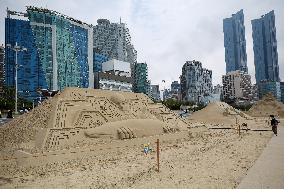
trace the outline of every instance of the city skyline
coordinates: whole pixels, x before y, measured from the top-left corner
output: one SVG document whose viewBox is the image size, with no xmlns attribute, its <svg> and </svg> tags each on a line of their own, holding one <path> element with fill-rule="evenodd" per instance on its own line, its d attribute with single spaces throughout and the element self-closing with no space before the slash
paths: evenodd
<svg viewBox="0 0 284 189">
<path fill-rule="evenodd" d="M 80 5 L 73 1 L 68 1 L 68 3 L 51 1 L 20 1 L 16 2 L 0 1 L 1 7 L 1 20 L 0 24 L 3 26 L 6 15 L 6 7 L 12 10 L 21 11 L 25 11 L 25 6 L 29 5 L 43 7 L 54 10 L 73 17 L 89 24 L 96 25 L 97 19 L 102 18 L 108 19 L 112 22 L 119 22 L 120 17 L 129 29 L 133 43 L 138 55 L 137 61 L 142 63 L 146 61 L 149 67 L 149 78 L 153 84 L 161 84 L 161 80 L 166 80 L 167 88 L 175 80 L 179 80 L 182 65 L 188 60 L 199 60 L 209 69 L 213 70 L 213 85 L 221 83 L 221 77 L 225 72 L 225 55 L 223 41 L 222 23 L 224 19 L 241 9 L 244 9 L 245 19 L 248 63 L 249 74 L 252 76 L 254 84 L 254 70 L 252 42 L 251 21 L 272 10 L 275 10 L 276 20 L 276 28 L 279 57 L 279 68 L 280 78 L 284 77 L 284 58 L 281 52 L 283 52 L 284 28 L 280 25 L 283 12 L 283 3 L 280 1 L 261 2 L 255 1 L 248 3 L 244 1 L 241 3 L 230 2 L 224 1 L 224 8 L 220 8 L 216 3 L 201 1 L 182 1 L 178 4 L 174 4 L 169 1 L 118 1 L 120 2 L 111 1 L 107 5 L 101 1 L 86 1 Z M 4 43 L 4 26 L 0 29 L 0 43 Z M 254 11 L 256 2 L 258 5 L 258 9 Z M 211 8 L 207 10 L 204 5 Z M 196 9 L 189 9 L 194 6 Z M 59 6 L 61 3 L 65 6 Z"/>
</svg>

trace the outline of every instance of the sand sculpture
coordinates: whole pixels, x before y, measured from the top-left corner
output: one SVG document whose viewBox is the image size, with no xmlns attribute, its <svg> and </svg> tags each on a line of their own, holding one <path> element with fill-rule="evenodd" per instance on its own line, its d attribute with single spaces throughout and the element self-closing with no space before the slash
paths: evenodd
<svg viewBox="0 0 284 189">
<path fill-rule="evenodd" d="M 284 104 L 276 100 L 274 96 L 270 93 L 264 96 L 264 97 L 251 107 L 249 111 L 247 113 L 252 116 L 257 117 L 269 117 L 269 115 L 275 115 L 284 118 Z"/>
<path fill-rule="evenodd" d="M 25 146 L 25 151 L 31 152 L 34 150 L 51 151 L 73 147 L 83 142 L 91 143 L 94 139 L 107 139 L 111 140 L 122 139 L 128 139 L 153 135 L 157 135 L 170 132 L 174 132 L 186 128 L 187 124 L 174 113 L 161 104 L 154 104 L 148 97 L 143 94 L 139 94 L 126 92 L 115 92 L 90 89 L 66 88 L 63 92 L 48 100 L 27 114 L 23 115 L 0 128 L 0 150 L 4 150 L 10 148 L 21 148 L 21 145 Z"/>
<path fill-rule="evenodd" d="M 222 102 L 213 102 L 215 103 L 211 103 L 203 109 L 193 113 L 189 118 L 190 121 L 193 122 L 195 121 L 204 123 L 222 126 L 230 126 L 235 125 L 237 121 L 239 125 L 240 124 L 246 124 L 253 120 L 254 119 L 250 116 L 234 108 L 226 103 Z"/>
</svg>

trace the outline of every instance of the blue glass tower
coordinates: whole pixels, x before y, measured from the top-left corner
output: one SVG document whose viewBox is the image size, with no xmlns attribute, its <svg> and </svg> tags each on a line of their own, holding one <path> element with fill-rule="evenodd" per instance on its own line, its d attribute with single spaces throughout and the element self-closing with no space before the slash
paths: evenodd
<svg viewBox="0 0 284 189">
<path fill-rule="evenodd" d="M 246 43 L 245 34 L 244 17 L 243 10 L 238 11 L 235 15 L 234 13 L 231 18 L 225 18 L 223 21 L 224 43 L 225 51 L 226 73 L 233 71 L 239 70 L 245 72 L 246 74 L 248 70 L 247 68 L 247 64 Z"/>
<path fill-rule="evenodd" d="M 36 90 L 39 88 L 47 88 L 47 85 L 40 61 L 39 60 L 38 52 L 36 46 L 33 33 L 30 25 L 28 21 L 6 18 L 5 21 L 5 43 L 14 46 L 17 41 L 17 45 L 26 47 L 29 51 L 18 52 L 18 63 L 20 66 L 18 69 L 18 94 L 22 97 L 28 99 L 32 99 L 39 95 Z M 15 53 L 11 48 L 6 48 L 5 57 L 6 61 L 5 68 L 5 85 L 9 87 L 15 87 Z"/>
<path fill-rule="evenodd" d="M 278 82 L 280 81 L 279 74 L 278 60 L 277 45 L 276 35 L 275 18 L 274 11 L 271 11 L 260 18 L 251 21 L 252 25 L 252 31 L 254 55 L 255 73 L 256 81 L 257 83 L 261 81 L 271 81 Z"/>
<path fill-rule="evenodd" d="M 102 64 L 110 59 L 106 56 L 102 54 L 98 53 L 97 54 L 94 50 L 94 57 L 93 61 L 94 59 L 93 68 L 93 72 L 101 72 L 102 70 Z"/>
<path fill-rule="evenodd" d="M 62 90 L 66 87 L 83 87 L 81 88 L 93 87 L 94 78 L 93 73 L 93 27 L 89 25 L 54 11 L 33 7 L 27 7 L 27 13 L 21 13 L 7 10 L 7 17 L 5 20 L 5 44 L 11 44 L 13 47 L 16 43 L 28 49 L 28 51 L 18 53 L 18 64 L 22 66 L 18 70 L 18 88 L 19 96 L 32 100 L 39 95 L 36 90 L 40 89 Z M 6 61 L 5 70 L 5 86 L 15 87 L 15 51 L 8 49 L 5 57 Z M 9 18 L 14 14 L 24 16 L 29 20 L 22 20 Z"/>
</svg>

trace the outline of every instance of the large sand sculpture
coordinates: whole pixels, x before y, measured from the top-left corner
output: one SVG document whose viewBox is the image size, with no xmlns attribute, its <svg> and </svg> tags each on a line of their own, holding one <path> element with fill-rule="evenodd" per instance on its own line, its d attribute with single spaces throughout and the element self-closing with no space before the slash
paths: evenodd
<svg viewBox="0 0 284 189">
<path fill-rule="evenodd" d="M 161 104 L 154 104 L 148 97 L 143 94 L 139 94 L 126 92 L 115 92 L 90 89 L 66 88 L 63 92 L 48 100 L 27 114 L 23 115 L 0 128 L 0 150 L 22 148 L 26 151 L 30 152 L 35 150 L 50 151 L 78 146 L 82 143 L 90 143 L 97 138 L 113 140 L 118 139 L 128 139 L 153 135 L 157 135 L 170 132 L 174 132 L 186 128 L 187 124 L 174 113 Z"/>
<path fill-rule="evenodd" d="M 267 117 L 270 115 L 275 115 L 284 118 L 284 104 L 276 100 L 274 96 L 271 94 L 267 94 L 260 100 L 250 108 L 250 109 L 247 113 L 252 116 L 257 117 Z"/>
<path fill-rule="evenodd" d="M 160 104 L 154 104 L 146 95 L 123 92 L 116 92 L 87 89 L 70 88 L 46 101 L 32 111 L 13 120 L 0 128 L 0 188 L 101 188 L 221 188 L 235 188 L 260 154 L 272 135 L 271 131 L 241 131 L 240 136 L 232 127 L 237 119 L 241 123 L 248 123 L 249 127 L 253 126 L 258 127 L 265 122 L 260 118 L 253 118 L 233 108 L 225 103 L 218 102 L 210 104 L 205 108 L 182 120 L 175 114 Z M 148 144 L 156 152 L 156 143 L 158 138 L 160 142 L 160 173 L 155 172 L 157 165 L 156 153 L 144 154 L 143 150 L 144 144 Z M 223 125 L 232 128 L 222 128 Z M 203 122 L 201 128 L 199 122 Z M 175 132 L 168 134 L 164 133 Z"/>
</svg>

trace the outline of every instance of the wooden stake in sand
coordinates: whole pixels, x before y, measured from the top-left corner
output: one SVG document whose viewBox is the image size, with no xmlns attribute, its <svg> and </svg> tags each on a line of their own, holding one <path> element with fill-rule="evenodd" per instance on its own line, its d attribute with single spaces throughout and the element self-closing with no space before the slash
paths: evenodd
<svg viewBox="0 0 284 189">
<path fill-rule="evenodd" d="M 238 124 L 238 133 L 240 137 L 240 124 Z"/>
<path fill-rule="evenodd" d="M 160 169 L 159 158 L 159 154 L 160 156 L 159 152 L 160 148 L 159 150 L 160 146 L 159 145 L 159 140 L 158 138 L 156 144 L 157 142 L 157 163 L 158 169 L 157 168 L 158 173 Z"/>
<path fill-rule="evenodd" d="M 241 128 L 239 123 L 238 122 L 237 116 L 236 118 L 235 116 L 236 120 L 236 124 L 238 132 L 239 137 L 240 136 L 240 132 Z"/>
</svg>

